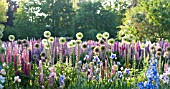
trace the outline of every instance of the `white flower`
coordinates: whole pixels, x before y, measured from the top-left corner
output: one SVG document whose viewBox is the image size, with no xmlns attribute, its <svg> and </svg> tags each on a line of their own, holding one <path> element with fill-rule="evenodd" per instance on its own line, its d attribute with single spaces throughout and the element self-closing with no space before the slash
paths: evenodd
<svg viewBox="0 0 170 89">
<path fill-rule="evenodd" d="M 20 80 L 19 76 L 15 76 L 14 78 L 14 82 L 21 82 L 21 78 Z"/>
<path fill-rule="evenodd" d="M 47 44 L 47 39 L 42 39 L 42 44 Z"/>
<path fill-rule="evenodd" d="M 3 69 L 1 69 L 0 73 L 4 75 L 6 75 L 6 71 Z"/>
<path fill-rule="evenodd" d="M 6 66 L 6 63 L 4 61 L 3 66 Z"/>
</svg>

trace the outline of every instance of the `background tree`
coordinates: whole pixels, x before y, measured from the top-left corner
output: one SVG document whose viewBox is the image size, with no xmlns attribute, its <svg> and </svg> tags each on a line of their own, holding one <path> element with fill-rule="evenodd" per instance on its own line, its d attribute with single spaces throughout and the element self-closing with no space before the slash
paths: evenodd
<svg viewBox="0 0 170 89">
<path fill-rule="evenodd" d="M 120 38 L 126 34 L 126 35 L 131 34 L 135 35 L 138 40 L 142 40 L 143 41 L 147 39 L 152 41 L 156 41 L 156 38 L 163 38 L 168 39 L 169 37 L 170 29 L 169 31 L 170 23 L 170 15 L 167 14 L 170 13 L 170 3 L 169 1 L 161 0 L 147 0 L 145 1 L 141 0 L 141 1 L 139 0 L 138 5 L 135 7 L 131 8 L 127 10 L 125 16 L 126 16 L 123 20 L 123 25 L 119 27 L 122 29 L 120 30 L 118 35 L 119 37 Z"/>
<path fill-rule="evenodd" d="M 81 4 L 80 3 L 79 9 L 77 9 L 75 18 L 74 19 L 75 27 L 75 31 L 78 32 L 82 32 L 86 35 L 85 38 L 86 39 L 95 39 L 95 35 L 100 32 L 101 33 L 105 32 L 109 32 L 111 36 L 112 37 L 116 37 L 117 31 L 120 30 L 116 28 L 117 26 L 121 24 L 121 20 L 122 16 L 119 12 L 123 10 L 116 10 L 116 6 L 117 8 L 118 6 L 118 4 L 116 3 L 110 4 L 112 3 L 107 4 L 109 3 L 95 2 L 85 2 Z M 113 8 L 114 6 L 115 8 Z"/>
</svg>

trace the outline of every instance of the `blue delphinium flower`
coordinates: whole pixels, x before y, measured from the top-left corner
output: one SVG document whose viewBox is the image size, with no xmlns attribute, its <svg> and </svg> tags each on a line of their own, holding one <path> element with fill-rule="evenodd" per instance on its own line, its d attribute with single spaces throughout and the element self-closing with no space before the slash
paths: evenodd
<svg viewBox="0 0 170 89">
<path fill-rule="evenodd" d="M 0 82 L 3 83 L 5 82 L 5 78 L 1 75 L 0 76 Z"/>
<path fill-rule="evenodd" d="M 140 89 L 144 89 L 144 83 L 143 82 L 139 82 L 137 85 Z"/>
<path fill-rule="evenodd" d="M 130 69 L 129 68 L 125 68 L 124 73 L 129 74 L 130 74 Z"/>
<path fill-rule="evenodd" d="M 119 77 L 122 77 L 123 75 L 124 74 L 120 71 L 117 72 L 117 73 Z"/>
<path fill-rule="evenodd" d="M 59 80 L 60 86 L 64 86 L 65 85 L 64 78 L 65 80 L 65 75 L 61 75 L 59 78 Z"/>
<path fill-rule="evenodd" d="M 144 88 L 149 89 L 159 89 L 159 84 L 160 84 L 159 80 L 160 80 L 158 75 L 157 68 L 157 59 L 156 58 L 157 57 L 153 58 L 149 61 L 150 64 L 148 69 L 146 73 L 147 82 L 146 80 L 144 83 Z M 138 86 L 140 89 L 143 89 L 141 88 Z"/>
</svg>

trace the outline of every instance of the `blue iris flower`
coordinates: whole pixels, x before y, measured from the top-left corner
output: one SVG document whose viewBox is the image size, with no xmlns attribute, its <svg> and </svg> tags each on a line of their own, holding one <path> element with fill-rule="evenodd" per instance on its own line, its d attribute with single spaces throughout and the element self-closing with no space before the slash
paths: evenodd
<svg viewBox="0 0 170 89">
<path fill-rule="evenodd" d="M 59 78 L 59 82 L 61 86 L 64 85 L 65 85 L 64 78 L 65 80 L 65 75 L 61 75 Z"/>
<path fill-rule="evenodd" d="M 117 59 L 116 54 L 111 53 L 111 54 L 110 58 L 112 59 L 116 58 L 114 59 Z"/>
<path fill-rule="evenodd" d="M 139 82 L 137 85 L 140 89 L 144 89 L 144 83 L 143 82 Z"/>
</svg>

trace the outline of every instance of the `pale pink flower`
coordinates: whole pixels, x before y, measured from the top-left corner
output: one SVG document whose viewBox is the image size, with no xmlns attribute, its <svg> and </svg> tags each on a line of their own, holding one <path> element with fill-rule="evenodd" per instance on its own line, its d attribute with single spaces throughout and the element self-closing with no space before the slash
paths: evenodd
<svg viewBox="0 0 170 89">
<path fill-rule="evenodd" d="M 14 82 L 21 82 L 21 78 L 20 80 L 19 76 L 15 76 L 14 78 Z"/>
<path fill-rule="evenodd" d="M 1 69 L 0 73 L 4 75 L 6 75 L 6 73 L 5 69 Z"/>
</svg>

